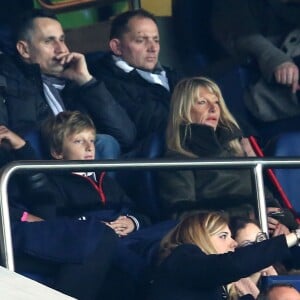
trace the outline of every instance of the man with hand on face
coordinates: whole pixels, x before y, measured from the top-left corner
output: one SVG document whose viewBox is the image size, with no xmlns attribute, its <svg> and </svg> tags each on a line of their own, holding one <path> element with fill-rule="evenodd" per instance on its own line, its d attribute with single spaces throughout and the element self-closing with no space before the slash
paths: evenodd
<svg viewBox="0 0 300 300">
<path fill-rule="evenodd" d="M 33 10 L 24 14 L 14 28 L 17 54 L 13 57 L 0 56 L 0 73 L 6 80 L 6 89 L 4 95 L 5 100 L 0 105 L 0 123 L 21 135 L 33 129 L 38 129 L 42 121 L 50 114 L 56 114 L 67 109 L 73 109 L 76 103 L 82 104 L 80 108 L 84 111 L 85 104 L 92 100 L 101 103 L 101 109 L 92 111 L 91 116 L 95 121 L 97 131 L 105 134 L 97 137 L 96 145 L 98 157 L 105 158 L 114 158 L 119 150 L 119 146 L 115 139 L 123 146 L 131 142 L 131 122 L 122 108 L 114 100 L 103 84 L 91 76 L 87 67 L 84 55 L 76 52 L 70 52 L 65 42 L 65 35 L 60 24 L 54 16 L 40 10 Z M 102 149 L 103 144 L 107 149 Z"/>
<path fill-rule="evenodd" d="M 178 74 L 166 67 L 162 66 L 159 62 L 160 43 L 157 22 L 154 16 L 148 12 L 140 9 L 126 12 L 119 15 L 113 20 L 111 27 L 109 46 L 111 51 L 92 66 L 91 71 L 96 78 L 101 78 L 116 101 L 123 107 L 134 124 L 136 129 L 136 135 L 135 139 L 128 149 L 132 151 L 132 155 L 137 154 L 142 141 L 146 139 L 154 132 L 164 132 L 166 127 L 170 98 L 173 89 L 179 78 Z"/>
</svg>

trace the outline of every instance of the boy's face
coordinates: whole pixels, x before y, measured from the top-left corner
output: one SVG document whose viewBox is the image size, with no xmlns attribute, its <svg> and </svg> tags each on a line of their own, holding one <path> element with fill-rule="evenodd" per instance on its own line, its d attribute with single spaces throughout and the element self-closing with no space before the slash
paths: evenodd
<svg viewBox="0 0 300 300">
<path fill-rule="evenodd" d="M 53 152 L 52 155 L 55 159 L 70 160 L 95 160 L 95 144 L 94 146 L 95 138 L 95 131 L 92 129 L 86 129 L 78 133 L 72 134 L 66 137 L 65 137 L 62 150 L 62 153 L 57 153 Z"/>
</svg>

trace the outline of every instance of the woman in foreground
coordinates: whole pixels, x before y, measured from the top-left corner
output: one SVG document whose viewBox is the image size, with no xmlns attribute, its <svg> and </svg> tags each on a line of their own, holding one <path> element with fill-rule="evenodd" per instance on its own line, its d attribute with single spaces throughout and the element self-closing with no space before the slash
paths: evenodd
<svg viewBox="0 0 300 300">
<path fill-rule="evenodd" d="M 237 243 L 232 239 L 227 218 L 224 214 L 217 212 L 200 212 L 186 217 L 172 230 L 163 238 L 160 247 L 159 265 L 150 289 L 149 299 L 180 300 L 194 300 L 244 299 L 256 299 L 246 291 L 238 291 L 232 283 L 242 278 L 250 275 L 290 256 L 289 248 L 295 246 L 299 241 L 299 234 L 294 232 L 269 239 L 256 244 L 236 249 Z"/>
</svg>

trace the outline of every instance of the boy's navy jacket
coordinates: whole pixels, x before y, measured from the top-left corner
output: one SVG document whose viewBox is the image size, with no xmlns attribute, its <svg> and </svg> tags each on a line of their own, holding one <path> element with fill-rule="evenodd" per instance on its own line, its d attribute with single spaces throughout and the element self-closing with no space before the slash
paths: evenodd
<svg viewBox="0 0 300 300">
<path fill-rule="evenodd" d="M 138 221 L 141 228 L 150 224 L 150 220 L 145 216 L 136 212 L 133 201 L 128 197 L 115 180 L 111 178 L 103 172 L 97 176 L 97 182 L 93 183 L 88 178 L 69 172 L 54 174 L 35 173 L 20 175 L 21 181 L 17 176 L 10 186 L 9 192 L 10 196 L 10 213 L 12 221 L 20 221 L 23 212 L 26 211 L 38 216 L 45 220 L 51 220 L 60 217 L 87 219 L 94 218 L 104 221 L 112 221 L 121 215 L 127 215 L 135 217 Z M 25 146 L 14 152 L 14 159 L 35 159 L 35 153 L 28 142 Z M 17 179 L 18 186 L 15 184 Z"/>
<path fill-rule="evenodd" d="M 148 218 L 141 214 L 138 214 L 134 209 L 134 204 L 121 188 L 118 183 L 103 172 L 97 176 L 97 182 L 91 182 L 90 178 L 68 172 L 69 173 L 61 173 L 47 176 L 49 180 L 46 184 L 40 185 L 40 182 L 35 182 L 31 185 L 30 198 L 30 209 L 32 213 L 40 216 L 46 219 L 51 219 L 59 217 L 67 217 L 84 219 L 95 218 L 101 221 L 112 221 L 122 215 L 127 215 L 135 217 L 139 222 L 140 226 L 143 227 L 149 224 Z"/>
</svg>

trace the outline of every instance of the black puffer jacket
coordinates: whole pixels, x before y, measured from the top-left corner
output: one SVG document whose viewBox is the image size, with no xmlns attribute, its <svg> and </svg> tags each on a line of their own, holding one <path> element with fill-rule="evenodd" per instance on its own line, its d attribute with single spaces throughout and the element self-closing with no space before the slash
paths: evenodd
<svg viewBox="0 0 300 300">
<path fill-rule="evenodd" d="M 138 74 L 136 70 L 127 73 L 115 65 L 113 60 L 111 54 L 107 54 L 92 66 L 91 71 L 96 78 L 103 80 L 107 88 L 114 98 L 126 111 L 129 117 L 135 125 L 136 131 L 136 143 L 156 131 L 163 131 L 165 130 L 168 118 L 170 98 L 175 85 L 178 81 L 180 77 L 176 72 L 164 67 L 169 83 L 170 91 L 158 84 L 149 83 Z"/>
<path fill-rule="evenodd" d="M 193 170 L 182 170 L 169 172 L 165 171 L 159 173 L 160 191 L 160 195 L 163 202 L 165 214 L 172 217 L 177 218 L 187 212 L 195 210 L 226 210 L 232 215 L 242 215 L 247 216 L 255 210 L 256 204 L 256 195 L 254 185 L 254 179 L 250 170 L 245 169 L 207 170 L 195 169 Z M 190 134 L 183 142 L 183 147 L 200 158 L 225 158 L 236 157 L 236 154 L 229 147 L 229 142 L 235 139 L 243 137 L 241 131 L 237 128 L 232 131 L 219 127 L 215 132 L 212 127 L 204 125 L 192 124 L 190 127 Z M 268 207 L 280 207 L 279 203 L 265 187 L 266 201 Z M 188 159 L 187 156 L 169 151 L 165 154 L 167 158 L 178 159 Z M 288 214 L 283 222 L 291 227 L 295 226 L 292 214 Z M 186 129 L 183 125 L 182 132 Z"/>
<path fill-rule="evenodd" d="M 43 120 L 53 113 L 52 112 L 46 100 L 43 89 L 40 67 L 36 64 L 31 64 L 25 63 L 17 58 L 9 57 L 2 54 L 0 57 L 0 75 L 4 76 L 6 82 L 6 86 L 4 94 L 4 100 L 0 104 L 0 124 L 4 124 L 17 133 L 22 135 L 25 132 L 32 129 L 38 128 Z M 73 83 L 67 82 L 66 86 L 63 91 L 62 96 L 66 109 L 75 110 L 75 109 L 89 113 L 95 124 L 97 132 L 111 135 L 117 139 L 121 146 L 125 148 L 133 142 L 135 135 L 135 128 L 133 124 L 122 107 L 116 102 L 106 88 L 103 82 L 94 79 L 81 87 Z"/>
<path fill-rule="evenodd" d="M 21 134 L 31 129 L 38 128 L 41 122 L 48 116 L 52 114 L 51 110 L 44 96 L 40 70 L 39 66 L 34 64 L 25 64 L 20 60 L 4 55 L 0 55 L 0 74 L 6 79 L 6 86 L 4 94 L 4 100 L 0 104 L 0 123 L 19 134 Z"/>
</svg>

